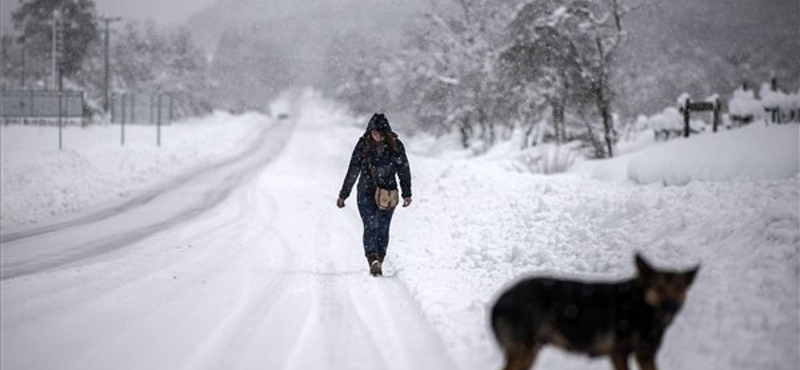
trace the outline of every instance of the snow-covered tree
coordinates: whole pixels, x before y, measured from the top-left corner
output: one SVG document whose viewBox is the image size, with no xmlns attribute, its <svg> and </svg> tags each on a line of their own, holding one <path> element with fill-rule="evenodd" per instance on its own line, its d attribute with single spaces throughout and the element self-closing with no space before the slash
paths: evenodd
<svg viewBox="0 0 800 370">
<path fill-rule="evenodd" d="M 374 89 L 379 86 L 402 84 L 400 92 L 388 94 L 393 103 L 408 110 L 422 130 L 434 133 L 459 132 L 465 147 L 476 145 L 491 146 L 499 136 L 520 128 L 525 130 L 523 146 L 537 141 L 534 132 L 540 137 L 560 143 L 580 138 L 593 148 L 596 156 L 612 156 L 617 134 L 614 125 L 614 97 L 627 76 L 619 71 L 616 59 L 626 39 L 622 21 L 631 10 L 642 6 L 644 0 L 514 0 L 499 1 L 479 0 L 450 0 L 442 7 L 433 7 L 423 14 L 423 26 L 407 40 L 407 46 L 398 52 L 395 62 L 389 63 L 370 60 L 354 68 L 342 86 L 351 92 L 349 101 L 366 101 L 365 96 L 384 98 L 385 93 Z M 547 118 L 552 122 L 552 129 L 537 127 Z"/>
<path fill-rule="evenodd" d="M 211 86 L 207 76 L 208 68 L 206 60 L 198 48 L 193 45 L 186 29 L 166 33 L 157 30 L 154 24 L 148 23 L 143 27 L 135 23 L 129 23 L 118 36 L 119 41 L 113 47 L 112 67 L 113 75 L 112 90 L 127 92 L 171 93 L 173 100 L 173 113 L 178 117 L 207 113 L 212 109 L 209 95 Z"/>
<path fill-rule="evenodd" d="M 615 93 L 611 78 L 615 67 L 615 58 L 625 40 L 625 34 L 622 22 L 624 16 L 635 8 L 621 0 L 542 0 L 529 3 L 518 16 L 518 22 L 532 24 L 534 28 L 534 40 L 545 40 L 539 49 L 548 50 L 544 55 L 550 55 L 562 67 L 550 68 L 554 71 L 546 74 L 559 86 L 571 81 L 588 82 L 587 86 L 602 124 L 606 146 L 606 156 L 613 156 L 613 148 L 616 137 L 613 121 L 612 101 Z M 567 78 L 576 67 L 581 78 Z"/>
<path fill-rule="evenodd" d="M 0 57 L 0 88 L 5 89 L 22 88 L 22 71 L 23 67 L 22 54 L 23 51 L 21 43 L 14 42 L 13 38 L 7 35 L 3 35 L 0 41 L 2 43 Z"/>
<path fill-rule="evenodd" d="M 498 124 L 508 125 L 509 121 L 501 108 L 507 88 L 501 84 L 498 68 L 498 60 L 505 28 L 510 14 L 509 1 L 467 0 L 457 0 L 448 11 L 431 11 L 425 14 L 428 26 L 413 41 L 401 56 L 406 76 L 406 84 L 403 95 L 408 105 L 412 107 L 419 123 L 444 127 L 427 127 L 431 131 L 436 132 L 456 130 L 461 134 L 463 144 L 467 146 L 472 138 L 489 145 L 496 141 L 498 133 Z"/>
<path fill-rule="evenodd" d="M 553 2 L 533 2 L 525 5 L 517 13 L 509 28 L 510 46 L 500 55 L 509 83 L 520 84 L 528 94 L 538 95 L 543 102 L 535 101 L 541 109 L 543 105 L 549 106 L 553 125 L 553 132 L 556 143 L 560 144 L 567 140 L 566 127 L 566 118 L 567 108 L 586 104 L 589 97 L 590 84 L 582 72 L 581 57 L 569 37 L 558 28 L 560 21 L 566 11 L 564 7 L 559 7 Z M 533 124 L 539 120 L 530 120 L 528 124 Z M 525 131 L 530 132 L 531 127 Z"/>
<path fill-rule="evenodd" d="M 12 14 L 15 28 L 21 32 L 20 41 L 24 40 L 29 58 L 30 74 L 39 78 L 43 78 L 49 74 L 49 63 L 51 59 L 53 38 L 53 22 L 57 19 L 63 31 L 63 44 L 61 48 L 62 54 L 59 59 L 59 67 L 64 77 L 70 77 L 82 68 L 82 64 L 92 42 L 98 38 L 95 5 L 92 0 L 32 0 L 22 2 L 21 6 Z"/>
</svg>

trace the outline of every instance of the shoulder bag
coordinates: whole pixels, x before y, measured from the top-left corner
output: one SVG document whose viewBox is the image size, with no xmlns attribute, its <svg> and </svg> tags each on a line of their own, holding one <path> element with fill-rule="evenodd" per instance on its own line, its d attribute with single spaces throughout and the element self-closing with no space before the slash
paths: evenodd
<svg viewBox="0 0 800 370">
<path fill-rule="evenodd" d="M 381 210 L 391 210 L 395 208 L 399 203 L 399 197 L 398 190 L 387 189 L 379 187 L 377 183 L 377 178 L 376 171 L 368 157 L 368 165 L 370 169 L 372 176 L 373 182 L 376 187 L 376 191 L 374 196 L 377 207 Z"/>
</svg>

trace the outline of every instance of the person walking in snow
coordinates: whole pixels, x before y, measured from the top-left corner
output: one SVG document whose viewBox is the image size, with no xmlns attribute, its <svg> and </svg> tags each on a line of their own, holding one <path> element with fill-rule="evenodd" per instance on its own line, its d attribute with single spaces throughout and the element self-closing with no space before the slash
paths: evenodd
<svg viewBox="0 0 800 370">
<path fill-rule="evenodd" d="M 389 229 L 394 209 L 399 202 L 397 178 L 399 178 L 403 201 L 403 207 L 408 207 L 412 201 L 410 168 L 403 144 L 391 128 L 388 120 L 384 114 L 376 113 L 371 117 L 364 135 L 359 138 L 351 157 L 347 173 L 337 200 L 337 207 L 343 208 L 355 182 L 359 178 L 357 192 L 357 205 L 363 224 L 363 245 L 370 272 L 373 276 L 382 275 L 382 266 L 387 250 L 389 239 Z"/>
</svg>

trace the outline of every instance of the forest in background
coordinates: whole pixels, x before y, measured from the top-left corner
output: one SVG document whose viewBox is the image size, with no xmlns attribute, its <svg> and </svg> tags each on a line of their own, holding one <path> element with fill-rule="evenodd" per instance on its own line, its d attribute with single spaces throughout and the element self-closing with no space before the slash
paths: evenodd
<svg viewBox="0 0 800 370">
<path fill-rule="evenodd" d="M 113 22 L 110 55 L 111 91 L 171 91 L 177 96 L 179 116 L 203 114 L 217 108 L 231 111 L 262 110 L 281 92 L 294 87 L 313 86 L 347 103 L 355 113 L 386 112 L 410 132 L 459 133 L 465 146 L 488 148 L 504 138 L 523 136 L 521 146 L 536 145 L 532 130 L 547 126 L 545 140 L 556 143 L 582 139 L 593 156 L 609 156 L 617 131 L 641 114 L 653 114 L 675 104 L 676 97 L 685 92 L 699 98 L 718 93 L 723 95 L 748 81 L 753 87 L 775 76 L 783 90 L 794 91 L 799 87 L 800 34 L 797 25 L 799 5 L 791 0 L 746 1 L 704 1 L 676 0 L 669 3 L 649 0 L 477 0 L 395 1 L 343 0 L 311 2 L 289 2 L 274 0 L 220 0 L 179 29 L 159 29 L 151 23 Z M 85 43 L 67 48 L 72 54 L 82 54 L 78 67 L 65 70 L 67 87 L 86 91 L 95 112 L 103 90 L 103 25 L 90 0 L 25 1 L 42 9 L 32 22 L 15 22 L 16 33 L 4 36 L 2 87 L 48 89 L 49 65 L 48 6 L 74 4 L 86 7 L 89 19 L 67 31 L 68 40 L 82 39 Z M 82 32 L 82 37 L 69 36 L 70 32 Z"/>
<path fill-rule="evenodd" d="M 260 107 L 267 98 L 291 86 L 312 85 L 348 103 L 356 114 L 384 111 L 412 132 L 421 131 L 438 134 L 462 131 L 465 145 L 490 148 L 497 140 L 522 133 L 524 145 L 536 144 L 528 134 L 543 123 L 550 127 L 546 141 L 586 140 L 590 155 L 605 156 L 616 131 L 642 114 L 651 115 L 676 104 L 676 98 L 686 92 L 699 99 L 718 93 L 724 102 L 744 82 L 754 87 L 775 77 L 782 90 L 795 91 L 800 85 L 800 31 L 797 27 L 800 4 L 789 0 L 750 1 L 746 0 L 675 0 L 668 3 L 649 0 L 560 1 L 552 0 L 424 0 L 374 2 L 365 0 L 344 0 L 313 2 L 222 0 L 189 21 L 193 34 L 231 78 L 219 80 L 220 102 L 237 98 L 236 106 Z M 592 82 L 603 87 L 603 99 L 592 98 Z M 563 45 L 574 41 L 576 48 L 568 55 L 560 52 Z M 596 38 L 601 38 L 604 57 L 598 59 Z M 249 54 L 245 68 L 240 61 Z M 619 15 L 619 29 L 613 14 Z"/>
<path fill-rule="evenodd" d="M 402 49 L 382 55 L 365 52 L 363 62 L 335 92 L 359 112 L 367 113 L 375 107 L 404 107 L 418 129 L 436 134 L 459 132 L 464 147 L 489 148 L 498 141 L 523 132 L 521 146 L 537 145 L 534 131 L 546 126 L 545 141 L 559 143 L 577 140 L 583 142 L 589 156 L 608 157 L 613 155 L 613 146 L 623 125 L 630 124 L 636 116 L 675 105 L 676 98 L 686 91 L 699 100 L 715 94 L 724 95 L 746 82 L 753 87 L 774 77 L 781 88 L 793 91 L 798 87 L 798 46 L 799 41 L 797 27 L 728 20 L 722 30 L 714 29 L 714 22 L 686 28 L 698 33 L 691 39 L 680 39 L 681 33 L 661 35 L 638 31 L 651 29 L 638 23 L 649 14 L 664 14 L 666 4 L 644 0 L 613 0 L 595 1 L 577 0 L 509 1 L 457 0 L 454 12 L 428 11 L 423 14 L 426 23 Z M 720 32 L 730 32 L 735 38 L 737 26 L 751 32 L 751 26 L 768 28 L 771 38 L 735 39 L 724 48 Z M 721 41 L 701 47 L 697 41 L 703 38 L 717 38 Z M 697 17 L 689 17 L 680 23 L 701 22 Z M 704 17 L 709 19 L 720 14 L 706 13 Z"/>
<path fill-rule="evenodd" d="M 106 59 L 105 38 L 105 19 L 97 13 L 95 3 L 90 0 L 32 0 L 23 3 L 12 12 L 14 32 L 2 36 L 2 72 L 0 84 L 4 90 L 50 90 L 59 89 L 84 91 L 89 114 L 98 115 L 103 113 Z M 205 54 L 197 45 L 187 27 L 171 30 L 157 28 L 153 22 L 112 21 L 110 25 L 108 54 L 109 82 L 109 94 L 142 93 L 168 93 L 173 96 L 173 115 L 178 118 L 207 114 L 214 109 L 211 92 L 214 87 L 209 71 L 210 65 Z M 58 18 L 56 58 L 60 77 L 54 86 L 52 79 L 54 18 Z"/>
</svg>

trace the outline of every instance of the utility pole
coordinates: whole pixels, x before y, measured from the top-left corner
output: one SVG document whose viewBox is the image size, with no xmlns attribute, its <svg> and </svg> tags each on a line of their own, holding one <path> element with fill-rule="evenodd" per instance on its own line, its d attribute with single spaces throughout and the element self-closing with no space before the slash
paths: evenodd
<svg viewBox="0 0 800 370">
<path fill-rule="evenodd" d="M 64 23 L 63 19 L 59 19 L 56 36 L 56 44 L 57 48 L 56 51 L 58 59 L 57 69 L 58 83 L 58 90 L 59 92 L 63 90 L 63 72 L 64 66 L 65 40 L 65 32 Z"/>
<path fill-rule="evenodd" d="M 109 62 L 110 32 L 110 23 L 113 22 L 119 21 L 122 19 L 119 17 L 103 17 L 102 20 L 105 24 L 104 52 L 104 93 L 103 95 L 104 99 L 103 104 L 104 112 L 107 114 L 109 111 L 109 96 L 110 74 Z"/>
<path fill-rule="evenodd" d="M 53 11 L 52 32 L 52 42 L 51 57 L 52 61 L 51 72 L 51 89 L 55 91 L 57 84 L 57 62 L 58 58 L 57 53 L 57 38 L 58 26 L 60 15 L 60 11 L 57 9 Z"/>
<path fill-rule="evenodd" d="M 7 39 L 4 31 L 4 27 L 0 24 L 0 41 L 2 44 L 0 47 L 2 50 L 2 62 L 0 62 L 0 75 L 7 76 L 7 71 L 8 47 L 10 39 Z M 0 90 L 6 90 L 6 78 L 0 78 L 2 81 L 2 85 L 0 85 Z M 2 0 L 0 1 L 0 17 L 2 17 L 5 12 Z"/>
<path fill-rule="evenodd" d="M 9 57 L 8 48 L 9 43 L 10 45 L 10 38 L 7 38 L 0 29 L 0 42 L 2 45 L 0 48 L 2 50 L 0 64 L 0 75 L 4 76 L 8 75 L 6 71 L 8 67 L 7 65 L 7 61 Z M 6 90 L 7 84 L 7 80 L 4 78 L 0 78 L 0 90 Z"/>
<path fill-rule="evenodd" d="M 21 75 L 21 89 L 24 90 L 26 89 L 26 56 L 27 42 L 25 36 L 23 32 L 22 39 L 21 62 L 22 66 Z"/>
</svg>

